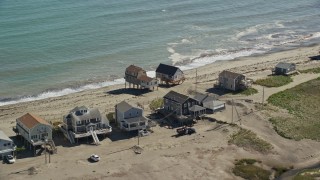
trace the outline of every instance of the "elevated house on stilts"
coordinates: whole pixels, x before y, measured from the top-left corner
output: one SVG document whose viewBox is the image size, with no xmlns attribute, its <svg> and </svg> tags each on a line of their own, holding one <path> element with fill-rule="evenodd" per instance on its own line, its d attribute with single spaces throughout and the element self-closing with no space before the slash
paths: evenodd
<svg viewBox="0 0 320 180">
<path fill-rule="evenodd" d="M 134 65 L 130 65 L 130 66 L 126 68 L 125 75 L 125 89 L 128 81 L 129 85 L 129 88 L 131 88 L 131 83 L 133 86 L 134 89 L 135 87 L 135 86 L 139 89 L 146 89 L 153 90 L 156 88 L 158 88 L 158 80 L 155 78 L 148 77 L 145 70 L 144 70 L 140 67 Z"/>
<path fill-rule="evenodd" d="M 165 84 L 169 85 L 170 84 L 179 84 L 183 83 L 185 79 L 184 74 L 178 67 L 173 66 L 160 63 L 156 70 L 156 78 L 158 78 L 159 79 L 161 84 L 165 83 Z"/>
</svg>

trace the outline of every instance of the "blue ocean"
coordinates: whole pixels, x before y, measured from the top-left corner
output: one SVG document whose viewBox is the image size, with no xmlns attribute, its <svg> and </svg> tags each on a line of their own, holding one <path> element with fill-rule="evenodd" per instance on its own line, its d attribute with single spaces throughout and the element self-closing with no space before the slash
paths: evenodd
<svg viewBox="0 0 320 180">
<path fill-rule="evenodd" d="M 115 84 L 123 83 L 124 70 L 128 65 L 133 64 L 140 66 L 149 71 L 154 70 L 159 63 L 175 64 L 183 69 L 193 68 L 220 60 L 229 60 L 239 57 L 266 53 L 319 43 L 320 37 L 320 0 L 314 0 L 244 0 L 240 1 L 228 0 L 164 0 L 160 1 L 152 0 L 44 0 L 0 0 L 0 106 L 14 103 L 59 96 L 84 90 L 97 88 Z"/>
</svg>

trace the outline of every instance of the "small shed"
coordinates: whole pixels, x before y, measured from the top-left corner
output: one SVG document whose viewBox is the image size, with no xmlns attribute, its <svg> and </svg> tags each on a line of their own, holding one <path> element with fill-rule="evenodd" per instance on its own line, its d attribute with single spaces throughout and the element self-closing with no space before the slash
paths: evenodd
<svg viewBox="0 0 320 180">
<path fill-rule="evenodd" d="M 279 62 L 272 71 L 272 74 L 277 75 L 289 75 L 296 72 L 296 65 L 293 63 L 291 63 Z"/>
</svg>

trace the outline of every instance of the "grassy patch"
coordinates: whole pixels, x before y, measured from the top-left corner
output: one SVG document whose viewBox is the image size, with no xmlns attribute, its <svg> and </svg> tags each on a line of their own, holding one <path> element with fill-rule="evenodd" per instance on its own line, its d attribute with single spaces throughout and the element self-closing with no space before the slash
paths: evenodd
<svg viewBox="0 0 320 180">
<path fill-rule="evenodd" d="M 271 175 L 271 172 L 259 167 L 253 164 L 256 162 L 256 161 L 252 159 L 242 159 L 244 160 L 236 161 L 235 166 L 233 169 L 233 173 L 237 176 L 239 176 L 245 179 L 252 180 L 269 180 L 269 176 Z"/>
<path fill-rule="evenodd" d="M 318 120 L 320 116 L 320 78 L 315 79 L 299 85 L 293 88 L 277 93 L 273 95 L 268 98 L 268 102 L 274 105 L 288 110 L 294 117 L 275 117 L 270 119 L 270 122 L 274 125 L 274 129 L 282 136 L 288 138 L 299 140 L 304 138 L 316 140 L 320 141 L 320 134 L 317 132 L 320 132 L 320 121 Z"/>
<path fill-rule="evenodd" d="M 239 94 L 242 94 L 247 96 L 258 93 L 258 90 L 254 88 L 248 88 L 244 90 L 239 92 Z"/>
<path fill-rule="evenodd" d="M 270 76 L 270 77 L 263 79 L 259 79 L 255 81 L 255 85 L 256 84 L 267 87 L 278 87 L 288 84 L 293 81 L 291 77 L 289 76 Z"/>
<path fill-rule="evenodd" d="M 249 130 L 243 129 L 241 128 L 239 131 L 231 135 L 229 140 L 228 143 L 234 144 L 240 147 L 242 147 L 246 149 L 254 150 L 263 153 L 267 153 L 272 149 L 272 145 L 265 141 L 259 138 L 258 138 L 256 134 Z"/>
<path fill-rule="evenodd" d="M 318 168 L 316 169 L 312 169 L 303 171 L 299 173 L 294 178 L 294 180 L 313 180 L 320 177 L 320 169 Z"/>
<path fill-rule="evenodd" d="M 318 68 L 313 68 L 299 71 L 302 73 L 320 73 L 320 67 L 316 67 Z"/>
<path fill-rule="evenodd" d="M 290 169 L 283 167 L 274 167 L 272 168 L 275 172 L 275 178 L 279 177 L 284 173 Z"/>
</svg>

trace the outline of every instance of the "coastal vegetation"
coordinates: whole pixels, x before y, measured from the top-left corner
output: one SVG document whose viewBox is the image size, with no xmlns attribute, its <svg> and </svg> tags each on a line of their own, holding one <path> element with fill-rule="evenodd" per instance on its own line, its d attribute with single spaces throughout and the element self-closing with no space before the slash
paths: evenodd
<svg viewBox="0 0 320 180">
<path fill-rule="evenodd" d="M 109 121 L 109 123 L 115 123 L 115 119 L 114 116 L 115 112 L 111 112 L 106 115 L 106 116 Z"/>
<path fill-rule="evenodd" d="M 157 98 L 155 99 L 154 99 L 150 102 L 149 107 L 152 111 L 155 111 L 160 108 L 163 107 L 164 101 L 163 103 L 163 98 Z"/>
<path fill-rule="evenodd" d="M 273 147 L 272 146 L 272 145 L 264 140 L 259 138 L 255 133 L 251 131 L 246 129 L 240 128 L 239 131 L 238 131 L 231 135 L 229 140 L 228 143 L 238 145 L 236 146 L 242 147 L 246 149 L 253 150 L 263 153 L 267 153 L 271 151 Z"/>
<path fill-rule="evenodd" d="M 262 162 L 254 159 L 242 159 L 240 160 L 236 160 L 235 165 L 235 166 L 232 171 L 237 176 L 239 176 L 245 179 L 254 180 L 268 180 L 271 174 L 271 172 L 260 167 L 255 164 L 258 164 Z"/>
<path fill-rule="evenodd" d="M 299 71 L 302 73 L 320 73 L 320 67 L 316 67 L 318 68 L 313 68 Z"/>
<path fill-rule="evenodd" d="M 314 180 L 319 178 L 320 176 L 320 168 L 315 169 L 305 170 L 303 171 L 298 173 L 293 179 L 294 180 Z"/>
<path fill-rule="evenodd" d="M 284 76 L 280 75 L 282 76 L 271 76 L 263 79 L 259 79 L 255 81 L 255 85 L 256 84 L 267 87 L 278 87 L 286 85 L 293 81 L 291 77 L 289 76 Z"/>
<path fill-rule="evenodd" d="M 252 95 L 258 93 L 258 90 L 254 88 L 250 88 L 252 87 L 248 88 L 240 92 L 240 94 L 246 95 L 247 96 Z"/>
<path fill-rule="evenodd" d="M 292 116 L 285 116 L 274 117 L 270 118 L 270 121 L 273 125 L 278 134 L 286 138 L 298 140 L 305 138 L 310 139 L 316 140 L 320 141 L 320 134 L 318 133 L 320 130 L 320 123 L 318 119 L 320 115 L 320 78 L 318 78 L 301 84 L 293 88 L 274 94 L 268 98 L 268 102 L 275 106 L 288 110 L 288 111 Z"/>
</svg>

